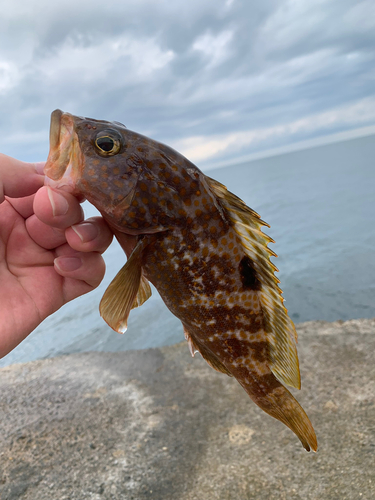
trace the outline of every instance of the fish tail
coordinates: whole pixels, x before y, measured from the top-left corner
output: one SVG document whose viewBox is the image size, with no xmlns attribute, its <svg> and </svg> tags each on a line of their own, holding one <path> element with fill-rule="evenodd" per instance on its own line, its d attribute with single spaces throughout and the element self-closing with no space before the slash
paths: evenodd
<svg viewBox="0 0 375 500">
<path fill-rule="evenodd" d="M 292 430 L 300 440 L 304 448 L 308 451 L 317 451 L 317 439 L 312 425 L 307 415 L 299 403 L 287 389 L 278 381 L 274 375 L 270 372 L 269 374 L 259 377 L 259 384 L 249 383 L 239 379 L 239 381 L 254 402 L 264 411 L 273 417 L 279 420 Z"/>
</svg>

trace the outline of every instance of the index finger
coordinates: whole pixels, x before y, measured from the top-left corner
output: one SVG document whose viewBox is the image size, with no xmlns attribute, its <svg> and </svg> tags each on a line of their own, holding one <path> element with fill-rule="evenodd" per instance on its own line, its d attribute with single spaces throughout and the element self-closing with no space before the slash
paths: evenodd
<svg viewBox="0 0 375 500">
<path fill-rule="evenodd" d="M 44 184 L 44 176 L 41 169 L 43 164 L 39 163 L 29 163 L 20 161 L 0 153 L 0 203 L 4 202 L 4 197 L 7 196 L 14 198 L 22 197 L 30 195 L 36 192 Z"/>
</svg>

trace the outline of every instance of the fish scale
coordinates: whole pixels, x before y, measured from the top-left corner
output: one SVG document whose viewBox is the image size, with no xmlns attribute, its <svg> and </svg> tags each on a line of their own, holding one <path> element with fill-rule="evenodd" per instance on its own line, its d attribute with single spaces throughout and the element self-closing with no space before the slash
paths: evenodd
<svg viewBox="0 0 375 500">
<path fill-rule="evenodd" d="M 53 186 L 84 196 L 96 206 L 112 229 L 128 257 L 127 262 L 109 286 L 100 304 L 101 315 L 114 330 L 125 332 L 130 309 L 141 305 L 151 295 L 150 282 L 156 287 L 168 308 L 181 320 L 191 353 L 199 352 L 213 368 L 236 378 L 255 403 L 267 413 L 284 423 L 298 436 L 306 450 L 317 450 L 316 435 L 305 412 L 283 383 L 299 388 L 300 384 L 295 328 L 286 311 L 270 257 L 275 255 L 267 246 L 271 240 L 260 228 L 266 224 L 256 213 L 218 182 L 206 176 L 188 160 L 171 148 L 129 130 L 120 124 L 78 117 L 56 110 L 51 117 L 51 147 L 45 171 Z"/>
</svg>

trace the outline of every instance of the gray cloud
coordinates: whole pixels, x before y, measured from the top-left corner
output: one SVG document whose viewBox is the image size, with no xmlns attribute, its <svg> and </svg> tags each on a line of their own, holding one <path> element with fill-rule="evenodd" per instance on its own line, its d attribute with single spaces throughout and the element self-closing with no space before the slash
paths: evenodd
<svg viewBox="0 0 375 500">
<path fill-rule="evenodd" d="M 0 37 L 0 151 L 25 159 L 38 159 L 47 156 L 49 113 L 57 107 L 76 114 L 124 122 L 131 128 L 177 147 L 198 163 L 211 162 L 330 133 L 375 124 L 375 6 L 373 1 L 319 0 L 313 2 L 290 0 L 268 2 L 236 0 L 175 1 L 129 0 L 122 2 L 75 1 L 67 0 L 56 4 L 43 0 L 20 1 L 4 8 Z"/>
</svg>

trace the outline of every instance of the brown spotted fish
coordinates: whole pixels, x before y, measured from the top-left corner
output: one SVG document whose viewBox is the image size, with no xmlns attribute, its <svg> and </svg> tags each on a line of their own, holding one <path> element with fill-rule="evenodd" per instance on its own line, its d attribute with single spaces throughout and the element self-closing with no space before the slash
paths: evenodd
<svg viewBox="0 0 375 500">
<path fill-rule="evenodd" d="M 312 425 L 303 409 L 283 384 L 300 389 L 300 381 L 295 328 L 287 314 L 270 257 L 276 255 L 266 246 L 273 240 L 260 230 L 266 223 L 240 199 L 227 190 L 225 186 L 203 174 L 197 167 L 173 149 L 130 130 L 120 123 L 78 117 L 56 110 L 51 115 L 50 151 L 45 170 L 53 185 L 83 196 L 99 210 L 113 231 L 128 257 L 127 262 L 106 290 L 100 305 L 100 312 L 107 323 L 118 332 L 125 332 L 130 310 L 146 301 L 151 295 L 149 281 L 156 287 L 169 310 L 181 320 L 191 353 L 199 352 L 214 369 L 236 378 L 254 402 L 270 415 L 281 421 L 298 436 L 306 450 L 317 450 L 317 441 Z"/>
</svg>

